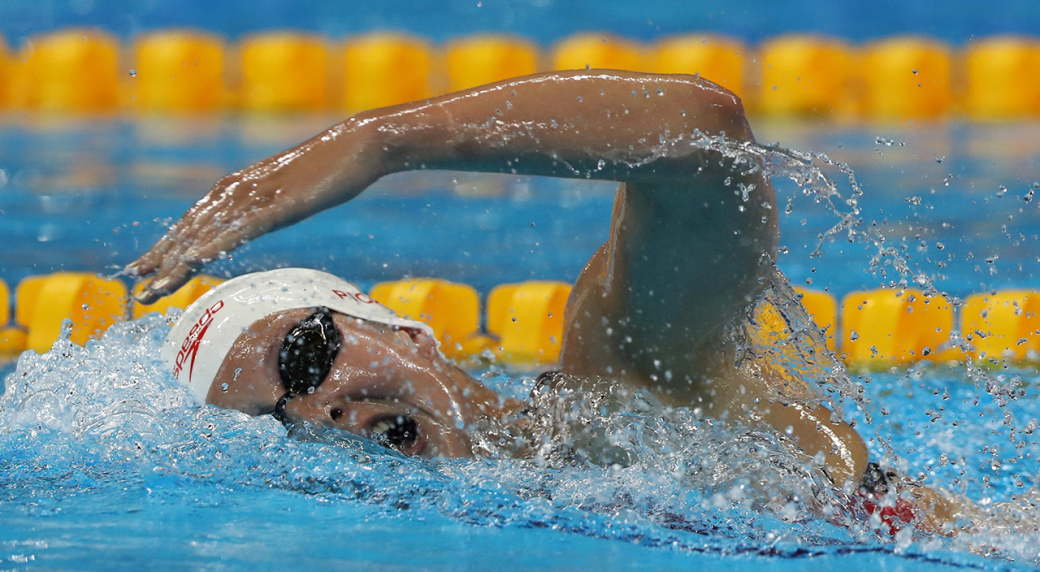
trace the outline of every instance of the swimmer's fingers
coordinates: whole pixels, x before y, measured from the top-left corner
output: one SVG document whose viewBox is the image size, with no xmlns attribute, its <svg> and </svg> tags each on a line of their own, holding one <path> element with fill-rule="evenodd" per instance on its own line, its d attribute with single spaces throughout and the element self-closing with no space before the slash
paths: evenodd
<svg viewBox="0 0 1040 572">
<path fill-rule="evenodd" d="M 286 197 L 276 200 L 279 187 L 257 186 L 242 186 L 242 174 L 236 173 L 223 178 L 174 225 L 158 243 L 126 269 L 128 274 L 140 277 L 154 275 L 146 288 L 137 297 L 143 303 L 150 303 L 180 287 L 206 263 L 221 257 L 250 240 L 301 217 L 294 202 Z"/>
<path fill-rule="evenodd" d="M 125 267 L 124 272 L 129 276 L 136 278 L 141 278 L 146 277 L 156 272 L 160 267 L 167 251 L 173 246 L 172 230 L 168 232 L 150 249 L 136 260 Z"/>
<path fill-rule="evenodd" d="M 143 257 L 144 263 L 138 267 L 142 270 L 149 270 L 155 274 L 148 282 L 143 290 L 135 295 L 136 300 L 143 304 L 152 304 L 160 298 L 177 290 L 188 280 L 195 271 L 195 267 L 185 262 L 183 255 L 179 252 L 170 252 L 174 250 L 179 250 L 179 247 L 172 244 L 168 247 L 156 253 L 159 244 Z M 145 258 L 154 254 L 160 258 L 154 262 Z"/>
<path fill-rule="evenodd" d="M 126 267 L 126 274 L 139 278 L 151 276 L 146 287 L 134 297 L 142 304 L 152 304 L 161 297 L 174 291 L 190 278 L 192 271 L 190 265 L 187 271 L 180 267 L 185 259 L 185 251 L 194 245 L 193 230 L 197 221 L 196 210 L 192 209 L 177 223 L 147 252 L 138 259 Z"/>
<path fill-rule="evenodd" d="M 162 297 L 175 291 L 188 281 L 197 270 L 197 266 L 181 262 L 163 270 L 155 277 L 137 297 L 138 301 L 143 304 L 150 304 Z"/>
<path fill-rule="evenodd" d="M 207 263 L 225 256 L 230 251 L 267 231 L 272 225 L 263 211 L 270 209 L 257 209 L 259 211 L 240 216 L 232 223 L 215 222 L 213 217 L 206 216 L 196 217 L 190 226 L 185 225 L 182 231 L 175 232 L 171 229 L 171 244 L 161 252 L 155 276 L 138 297 L 139 302 L 147 304 L 175 291 L 182 286 Z"/>
<path fill-rule="evenodd" d="M 225 177 L 212 188 L 209 193 L 188 210 L 149 251 L 127 266 L 125 270 L 128 275 L 138 277 L 154 276 L 145 289 L 136 296 L 141 303 L 150 303 L 180 287 L 203 262 L 191 258 L 188 254 L 197 243 L 209 241 L 217 228 L 214 218 L 227 211 L 232 198 L 227 189 L 227 180 L 231 177 Z"/>
<path fill-rule="evenodd" d="M 166 293 L 166 286 L 159 287 L 161 282 L 181 258 L 185 249 L 193 242 L 190 237 L 191 231 L 197 221 L 200 210 L 197 203 L 176 223 L 172 226 L 156 244 L 144 254 L 125 268 L 126 274 L 137 278 L 142 278 L 155 275 L 144 290 L 136 296 L 139 302 L 146 304 L 153 302 Z"/>
<path fill-rule="evenodd" d="M 216 258 L 218 251 L 211 254 L 207 247 L 208 243 L 205 236 L 198 236 L 189 229 L 173 235 L 172 243 L 161 253 L 161 257 L 154 275 L 145 288 L 138 296 L 138 300 L 142 303 L 151 303 L 163 296 L 171 294 L 182 286 L 206 263 Z M 203 244 L 203 250 L 195 249 L 198 244 Z"/>
</svg>

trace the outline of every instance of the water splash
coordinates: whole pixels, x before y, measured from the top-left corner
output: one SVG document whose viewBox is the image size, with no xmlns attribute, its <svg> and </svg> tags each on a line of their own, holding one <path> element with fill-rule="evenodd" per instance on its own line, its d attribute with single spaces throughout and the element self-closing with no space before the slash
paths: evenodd
<svg viewBox="0 0 1040 572">
<path fill-rule="evenodd" d="M 270 417 L 250 417 L 234 411 L 196 406 L 187 390 L 170 380 L 155 357 L 168 328 L 164 319 L 156 316 L 117 325 L 84 348 L 60 339 L 46 355 L 24 354 L 7 381 L 0 407 L 1 504 L 32 502 L 34 514 L 89 489 L 194 490 L 196 496 L 217 503 L 222 490 L 245 490 L 262 497 L 276 491 L 318 496 L 330 502 L 360 503 L 390 514 L 436 515 L 479 526 L 507 528 L 541 528 L 691 552 L 795 557 L 854 552 L 895 551 L 925 560 L 948 561 L 908 545 L 884 544 L 863 515 L 849 513 L 842 499 L 783 438 L 774 433 L 702 419 L 687 409 L 665 409 L 648 394 L 630 394 L 621 386 L 603 381 L 591 387 L 576 387 L 571 379 L 536 387 L 532 403 L 551 430 L 532 458 L 426 461 L 402 456 L 348 433 L 301 428 L 290 435 Z M 533 380 L 499 377 L 500 382 L 529 389 Z M 937 539 L 941 551 L 956 545 Z"/>
<path fill-rule="evenodd" d="M 788 504 L 796 497 L 761 497 L 749 492 L 755 479 L 751 466 L 765 467 L 769 459 L 787 458 L 784 447 L 767 434 L 749 430 L 728 431 L 684 413 L 661 417 L 643 409 L 638 415 L 620 406 L 606 415 L 580 409 L 594 416 L 613 446 L 631 455 L 624 463 L 603 468 L 591 460 L 548 453 L 530 461 L 427 461 L 403 457 L 364 439 L 336 431 L 298 430 L 291 436 L 271 417 L 250 417 L 235 411 L 196 406 L 186 389 L 172 382 L 155 358 L 167 329 L 165 320 L 155 315 L 112 327 L 100 341 L 90 341 L 85 349 L 62 339 L 44 356 L 26 352 L 6 381 L 6 390 L 0 403 L 0 449 L 5 466 L 0 483 L 8 492 L 33 489 L 46 497 L 111 482 L 148 487 L 171 479 L 193 486 L 214 485 L 287 490 L 373 504 L 395 510 L 431 511 L 484 526 L 550 527 L 612 538 L 650 537 L 656 543 L 700 545 L 706 533 L 720 538 L 714 551 L 757 551 L 785 521 L 807 535 L 846 541 L 848 534 L 796 510 L 764 527 L 759 519 L 740 519 L 757 501 Z M 802 479 L 775 472 L 758 474 L 758 479 L 791 482 L 789 495 L 812 494 Z M 804 467 L 788 462 L 786 474 L 804 473 Z M 648 395 L 637 402 L 654 408 Z"/>
<path fill-rule="evenodd" d="M 903 534 L 893 543 L 821 478 L 813 463 L 780 435 L 755 428 L 717 423 L 686 409 L 668 409 L 646 394 L 633 394 L 606 382 L 579 390 L 566 384 L 538 388 L 531 401 L 542 427 L 529 458 L 428 461 L 401 457 L 360 438 L 337 432 L 300 430 L 290 436 L 273 419 L 195 405 L 187 391 L 166 377 L 155 357 L 167 330 L 164 318 L 152 316 L 111 328 L 102 339 L 81 348 L 62 338 L 46 355 L 23 354 L 0 399 L 0 479 L 8 499 L 68 495 L 77 490 L 107 486 L 160 487 L 171 482 L 188 487 L 286 491 L 375 506 L 390 513 L 436 514 L 480 526 L 546 528 L 643 544 L 714 553 L 811 556 L 833 549 L 902 551 L 928 560 L 926 553 L 954 549 L 969 552 L 996 550 L 998 555 L 1037 562 L 1036 490 L 1012 497 L 1009 505 L 990 502 L 973 518 L 979 533 L 951 539 Z M 781 375 L 815 390 L 804 398 L 832 406 L 838 416 L 852 415 L 841 408 L 848 398 L 869 418 L 869 400 L 827 348 L 782 274 L 776 274 L 740 329 L 744 362 L 767 364 Z M 862 194 L 851 169 L 824 156 L 701 137 L 694 144 L 721 150 L 737 164 L 795 180 L 805 196 L 833 210 L 839 222 L 819 236 L 820 244 L 841 237 L 877 246 L 871 263 L 886 280 L 888 265 L 895 271 L 893 287 L 922 283 L 895 249 L 887 248 L 876 231 L 861 229 L 856 199 Z M 1001 398 L 1000 410 L 1019 395 L 1008 389 L 1023 380 L 1018 374 L 991 377 L 969 363 L 966 376 Z M 853 193 L 846 199 L 817 163 L 834 167 L 847 176 Z M 768 310 L 782 325 L 779 336 L 756 339 Z M 533 380 L 503 377 L 499 383 L 521 395 L 533 386 Z M 910 467 L 895 454 L 897 442 L 885 440 L 891 462 L 905 471 Z M 755 189 L 737 189 L 752 200 Z M 1020 425 L 996 421 L 1013 432 Z"/>
</svg>

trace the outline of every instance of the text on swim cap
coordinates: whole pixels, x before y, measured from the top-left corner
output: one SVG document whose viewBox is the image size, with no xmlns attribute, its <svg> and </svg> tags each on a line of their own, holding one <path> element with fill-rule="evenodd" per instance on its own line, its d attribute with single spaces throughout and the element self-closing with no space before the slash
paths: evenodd
<svg viewBox="0 0 1040 572">
<path fill-rule="evenodd" d="M 184 340 L 178 353 L 173 371 L 173 375 L 178 378 L 185 362 L 190 355 L 191 359 L 189 369 L 189 383 L 190 383 L 196 356 L 202 339 L 212 322 L 215 315 L 224 305 L 223 300 L 219 300 L 205 311 L 204 313 L 193 326 Z"/>
<path fill-rule="evenodd" d="M 368 304 L 378 303 L 375 300 L 362 292 L 352 293 L 334 289 L 332 292 L 341 299 L 352 299 L 358 302 Z"/>
</svg>

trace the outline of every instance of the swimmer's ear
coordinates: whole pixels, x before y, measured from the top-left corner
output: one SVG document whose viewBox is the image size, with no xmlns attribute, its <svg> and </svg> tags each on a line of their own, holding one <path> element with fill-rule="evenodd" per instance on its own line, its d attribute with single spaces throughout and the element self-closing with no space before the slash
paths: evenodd
<svg viewBox="0 0 1040 572">
<path fill-rule="evenodd" d="M 420 354 L 429 359 L 437 359 L 440 355 L 437 346 L 437 340 L 428 334 L 424 330 L 418 329 L 406 329 L 417 348 Z"/>
</svg>

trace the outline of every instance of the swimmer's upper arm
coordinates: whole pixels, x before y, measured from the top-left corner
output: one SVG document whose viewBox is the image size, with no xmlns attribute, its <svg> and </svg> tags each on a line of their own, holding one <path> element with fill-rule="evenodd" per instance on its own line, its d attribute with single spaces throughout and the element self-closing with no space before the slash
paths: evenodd
<svg viewBox="0 0 1040 572">
<path fill-rule="evenodd" d="M 721 349 L 718 337 L 726 324 L 741 317 L 744 309 L 762 287 L 762 280 L 772 269 L 776 246 L 775 201 L 768 180 L 758 175 L 740 177 L 729 163 L 707 160 L 702 171 L 680 180 L 664 180 L 656 184 L 643 182 L 622 184 L 616 199 L 610 238 L 584 269 L 571 296 L 562 357 L 564 371 L 585 375 L 619 375 L 618 367 L 633 369 L 626 373 L 657 380 L 661 386 L 688 385 L 692 380 L 680 378 L 693 370 L 708 376 L 713 368 L 704 360 L 716 360 Z M 757 185 L 747 202 L 737 186 L 737 181 Z"/>
<path fill-rule="evenodd" d="M 584 70 L 531 76 L 381 112 L 380 127 L 390 169 L 439 168 L 616 180 L 621 181 L 608 246 L 592 262 L 598 278 L 579 280 L 574 295 L 585 319 L 570 311 L 562 366 L 573 371 L 579 353 L 595 363 L 596 374 L 620 375 L 613 363 L 633 368 L 636 375 L 666 379 L 668 370 L 689 371 L 688 360 L 711 352 L 701 351 L 726 324 L 737 316 L 762 285 L 758 279 L 770 270 L 776 247 L 776 216 L 772 189 L 767 178 L 733 159 L 753 137 L 739 98 L 711 82 L 693 76 L 644 74 L 606 70 Z M 572 331 L 580 324 L 599 349 L 578 349 L 581 336 Z"/>
</svg>

